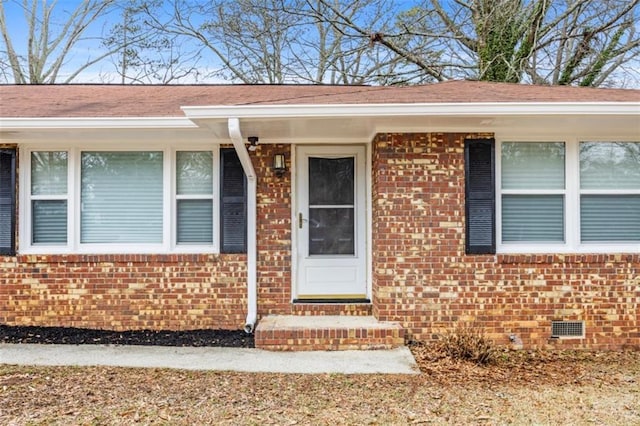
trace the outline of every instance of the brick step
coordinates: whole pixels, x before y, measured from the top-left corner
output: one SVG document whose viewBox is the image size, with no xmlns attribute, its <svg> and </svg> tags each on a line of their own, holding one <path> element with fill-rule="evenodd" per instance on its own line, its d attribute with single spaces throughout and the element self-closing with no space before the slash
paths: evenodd
<svg viewBox="0 0 640 426">
<path fill-rule="evenodd" d="M 291 315 L 269 315 L 260 320 L 255 331 L 255 346 L 262 349 L 280 351 L 337 350 L 356 350 L 389 349 L 404 346 L 404 330 L 399 324 L 390 322 L 380 322 L 371 316 L 337 315 L 311 316 Z"/>
<path fill-rule="evenodd" d="M 298 315 L 317 316 L 332 315 L 363 316 L 372 316 L 372 303 L 315 303 L 296 302 L 291 305 L 291 315 Z"/>
</svg>

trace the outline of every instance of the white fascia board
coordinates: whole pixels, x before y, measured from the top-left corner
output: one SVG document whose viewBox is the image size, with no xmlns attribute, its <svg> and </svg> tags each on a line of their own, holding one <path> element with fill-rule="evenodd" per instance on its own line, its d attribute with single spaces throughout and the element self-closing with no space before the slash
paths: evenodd
<svg viewBox="0 0 640 426">
<path fill-rule="evenodd" d="M 108 128 L 112 129 L 161 128 L 197 128 L 198 126 L 190 120 L 184 117 L 94 117 L 64 118 L 4 118 L 0 117 L 0 130 L 51 129 L 97 129 Z"/>
<path fill-rule="evenodd" d="M 299 105 L 253 105 L 231 106 L 187 106 L 181 107 L 187 117 L 192 120 L 205 119 L 224 119 L 229 117 L 246 118 L 350 117 L 366 116 L 370 117 L 383 116 L 484 116 L 565 115 L 640 115 L 640 102 L 586 102 L 502 103 L 428 103 L 418 104 L 414 103 L 396 104 L 344 104 L 322 105 L 305 104 Z"/>
</svg>

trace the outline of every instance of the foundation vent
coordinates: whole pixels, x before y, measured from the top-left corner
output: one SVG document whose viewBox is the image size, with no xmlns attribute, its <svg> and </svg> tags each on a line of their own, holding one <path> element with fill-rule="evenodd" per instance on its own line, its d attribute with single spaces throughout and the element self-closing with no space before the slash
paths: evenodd
<svg viewBox="0 0 640 426">
<path fill-rule="evenodd" d="M 552 321 L 551 328 L 551 338 L 585 338 L 585 327 L 583 321 Z"/>
</svg>

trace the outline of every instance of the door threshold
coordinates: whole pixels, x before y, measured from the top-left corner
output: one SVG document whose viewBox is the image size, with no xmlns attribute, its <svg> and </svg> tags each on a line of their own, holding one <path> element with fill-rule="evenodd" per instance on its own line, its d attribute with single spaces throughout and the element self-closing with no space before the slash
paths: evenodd
<svg viewBox="0 0 640 426">
<path fill-rule="evenodd" d="M 299 298 L 293 300 L 293 304 L 346 304 L 370 304 L 372 300 L 364 298 L 342 298 L 338 299 L 334 298 Z"/>
</svg>

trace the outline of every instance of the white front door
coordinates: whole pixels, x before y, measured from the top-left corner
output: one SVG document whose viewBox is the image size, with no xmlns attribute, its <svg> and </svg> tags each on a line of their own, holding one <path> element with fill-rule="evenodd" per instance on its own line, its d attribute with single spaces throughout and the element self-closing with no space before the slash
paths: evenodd
<svg viewBox="0 0 640 426">
<path fill-rule="evenodd" d="M 296 216 L 295 230 L 297 234 L 296 273 L 297 299 L 367 299 L 366 248 L 366 222 L 365 147 L 301 146 L 297 149 Z"/>
</svg>

